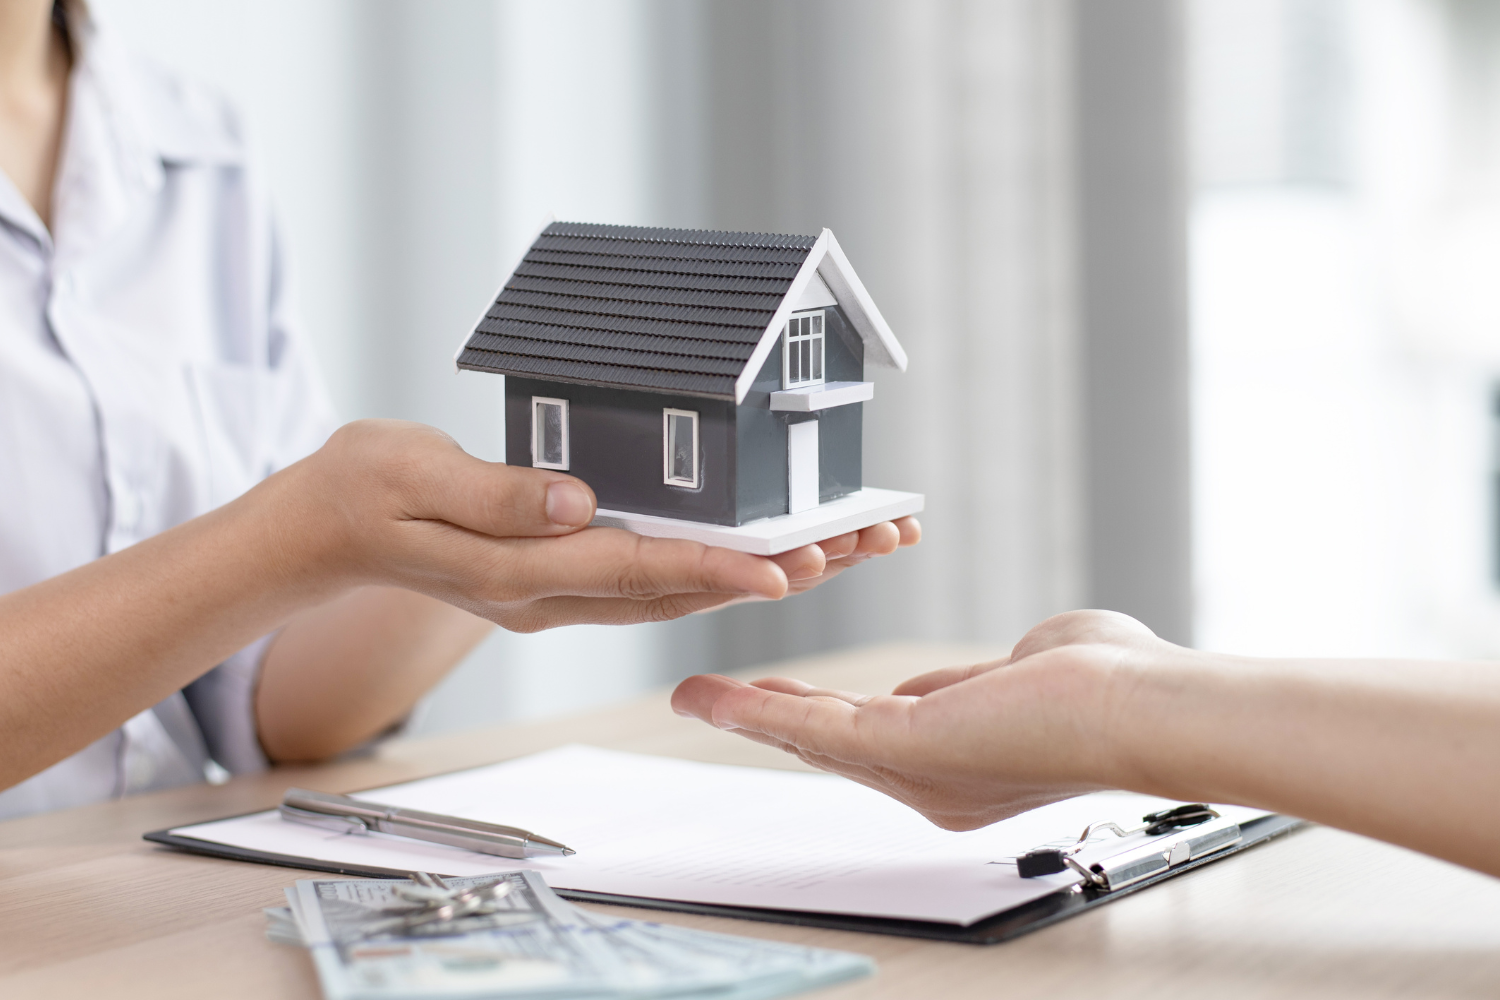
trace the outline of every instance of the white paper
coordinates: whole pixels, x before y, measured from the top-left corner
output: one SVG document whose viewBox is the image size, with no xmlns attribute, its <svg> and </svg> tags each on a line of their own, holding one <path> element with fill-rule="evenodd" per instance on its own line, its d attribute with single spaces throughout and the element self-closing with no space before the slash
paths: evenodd
<svg viewBox="0 0 1500 1000">
<path fill-rule="evenodd" d="M 1109 820 L 1133 829 L 1145 813 L 1174 805 L 1169 800 L 1123 792 L 1102 792 L 1055 803 L 973 832 L 947 832 L 883 794 L 835 776 L 709 764 L 570 745 L 508 762 L 355 794 L 373 801 L 524 828 L 565 843 L 578 854 L 516 861 L 383 834 L 351 836 L 283 821 L 275 811 L 174 829 L 173 834 L 259 851 L 345 864 L 466 876 L 522 867 L 540 871 L 554 888 L 717 904 L 938 921 L 966 925 L 1077 881 L 1068 874 L 1021 880 L 1009 859 L 1046 843 L 1070 844 L 1090 822 Z M 1220 805 L 1220 811 L 1240 823 L 1265 814 L 1260 810 Z"/>
</svg>

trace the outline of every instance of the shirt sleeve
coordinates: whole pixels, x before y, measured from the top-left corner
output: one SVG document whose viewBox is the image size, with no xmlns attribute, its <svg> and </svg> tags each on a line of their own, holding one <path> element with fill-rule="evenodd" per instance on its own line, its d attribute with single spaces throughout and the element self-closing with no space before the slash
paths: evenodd
<svg viewBox="0 0 1500 1000">
<path fill-rule="evenodd" d="M 261 746 L 256 728 L 253 703 L 260 665 L 274 635 L 268 635 L 237 652 L 184 689 L 183 693 L 202 734 L 209 757 L 232 774 L 254 773 L 267 769 L 269 761 Z"/>
<path fill-rule="evenodd" d="M 265 460 L 264 475 L 269 476 L 317 450 L 339 424 L 311 346 L 302 335 L 288 292 L 284 258 L 273 229 L 269 242 L 267 334 L 263 359 L 266 391 L 261 432 Z M 254 695 L 263 658 L 274 637 L 272 633 L 243 648 L 184 689 L 184 695 L 201 730 L 210 756 L 232 774 L 254 773 L 270 766 L 258 737 L 254 711 Z"/>
</svg>

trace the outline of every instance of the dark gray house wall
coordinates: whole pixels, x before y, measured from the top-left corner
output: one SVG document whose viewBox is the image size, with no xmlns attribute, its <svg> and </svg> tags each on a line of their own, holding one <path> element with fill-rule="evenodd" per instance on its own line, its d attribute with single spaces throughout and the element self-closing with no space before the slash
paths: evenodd
<svg viewBox="0 0 1500 1000">
<path fill-rule="evenodd" d="M 809 414 L 770 411 L 769 394 L 781 388 L 782 342 L 778 339 L 741 406 L 722 400 L 555 382 L 512 375 L 506 377 L 506 452 L 508 464 L 531 466 L 531 400 L 537 396 L 569 400 L 570 473 L 591 484 L 602 508 L 733 525 L 787 513 L 787 424 L 804 420 L 819 420 L 820 503 L 861 489 L 862 404 L 851 404 Z M 693 489 L 663 484 L 662 410 L 669 407 L 700 412 L 701 487 Z M 829 381 L 863 381 L 864 344 L 837 307 L 825 310 L 825 379 Z"/>
<path fill-rule="evenodd" d="M 824 502 L 858 490 L 862 487 L 862 403 L 853 403 L 825 410 L 820 412 L 820 478 L 819 501 Z"/>
<path fill-rule="evenodd" d="M 848 494 L 862 487 L 862 404 L 851 404 L 809 414 L 774 412 L 769 409 L 769 394 L 781 388 L 783 342 L 779 338 L 736 414 L 739 523 L 787 513 L 787 423 L 819 419 L 820 502 Z M 827 381 L 864 381 L 864 343 L 837 307 L 825 310 L 825 377 Z"/>
<path fill-rule="evenodd" d="M 862 402 L 827 409 L 819 413 L 820 473 L 820 503 L 862 488 Z M 827 381 L 864 381 L 864 343 L 839 308 L 829 308 L 825 315 L 825 373 Z"/>
<path fill-rule="evenodd" d="M 723 524 L 737 524 L 734 506 L 734 404 L 729 401 L 563 383 L 506 376 L 506 458 L 508 465 L 531 466 L 531 399 L 536 396 L 569 400 L 570 473 L 590 484 L 603 508 Z M 698 411 L 701 472 L 698 489 L 666 485 L 663 481 L 663 408 Z"/>
<path fill-rule="evenodd" d="M 825 376 L 827 382 L 864 381 L 864 343 L 848 321 L 840 307 L 825 309 Z M 780 343 L 775 353 L 779 357 Z"/>
<path fill-rule="evenodd" d="M 787 512 L 788 488 L 786 414 L 769 410 L 769 394 L 781 388 L 782 362 L 782 343 L 779 338 L 736 413 L 736 440 L 738 524 Z"/>
</svg>

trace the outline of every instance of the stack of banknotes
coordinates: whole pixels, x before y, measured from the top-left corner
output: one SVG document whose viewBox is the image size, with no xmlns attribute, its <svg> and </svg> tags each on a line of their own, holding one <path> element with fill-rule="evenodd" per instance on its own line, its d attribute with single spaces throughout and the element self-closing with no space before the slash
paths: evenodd
<svg viewBox="0 0 1500 1000">
<path fill-rule="evenodd" d="M 403 1000 L 421 998 L 595 998 L 709 997 L 743 1000 L 777 997 L 872 973 L 874 963 L 860 955 L 705 932 L 590 913 L 557 897 L 536 872 L 518 871 L 471 878 L 392 880 L 305 879 L 286 891 L 288 907 L 266 909 L 272 941 L 309 947 L 327 1000 Z"/>
</svg>

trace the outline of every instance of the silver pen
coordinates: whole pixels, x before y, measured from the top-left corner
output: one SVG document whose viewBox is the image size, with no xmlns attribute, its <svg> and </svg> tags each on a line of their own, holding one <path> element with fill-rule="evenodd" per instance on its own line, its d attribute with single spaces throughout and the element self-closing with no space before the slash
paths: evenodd
<svg viewBox="0 0 1500 1000">
<path fill-rule="evenodd" d="M 573 855 L 575 851 L 556 841 L 522 829 L 386 805 L 338 795 L 293 788 L 285 792 L 279 813 L 284 820 L 341 832 L 363 835 L 374 831 L 457 847 L 477 852 L 509 858 L 521 858 L 541 854 Z"/>
</svg>

